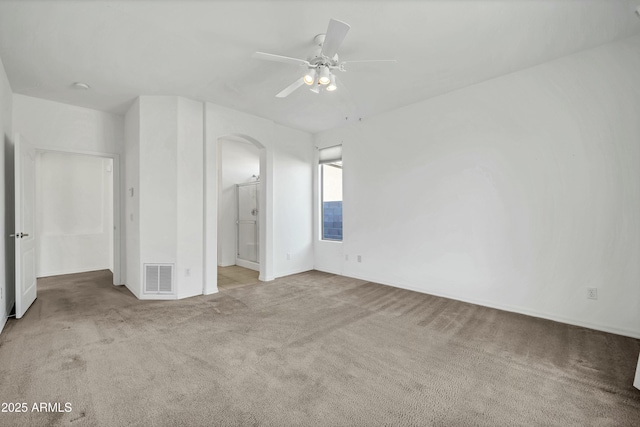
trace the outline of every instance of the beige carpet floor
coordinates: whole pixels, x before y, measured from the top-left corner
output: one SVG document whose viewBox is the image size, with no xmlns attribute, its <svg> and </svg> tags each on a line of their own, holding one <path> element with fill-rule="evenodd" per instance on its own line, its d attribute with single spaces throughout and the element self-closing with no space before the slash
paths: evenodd
<svg viewBox="0 0 640 427">
<path fill-rule="evenodd" d="M 1 426 L 261 426 L 467 426 L 640 426 L 640 391 L 632 387 L 640 341 L 628 338 L 319 272 L 308 272 L 273 281 L 179 301 L 138 301 L 124 288 L 110 286 L 110 273 L 104 271 L 40 279 L 38 298 L 23 320 L 9 320 L 0 337 L 0 402 L 27 402 L 28 413 L 0 413 Z M 31 412 L 33 403 L 70 403 L 72 412 Z"/>
</svg>

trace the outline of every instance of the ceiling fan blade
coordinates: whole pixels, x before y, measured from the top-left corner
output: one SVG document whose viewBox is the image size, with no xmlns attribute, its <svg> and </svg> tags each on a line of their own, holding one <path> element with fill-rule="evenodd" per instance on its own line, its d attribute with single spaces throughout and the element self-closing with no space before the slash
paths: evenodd
<svg viewBox="0 0 640 427">
<path fill-rule="evenodd" d="M 253 58 L 272 61 L 276 62 L 289 63 L 297 65 L 305 65 L 309 66 L 310 64 L 308 61 L 300 59 L 294 58 L 278 55 L 261 52 L 255 52 L 252 56 Z"/>
<path fill-rule="evenodd" d="M 376 59 L 374 60 L 360 60 L 346 61 L 342 62 L 342 64 L 351 63 L 365 63 L 378 62 L 397 63 L 397 60 L 393 59 Z"/>
<path fill-rule="evenodd" d="M 388 59 L 390 60 L 361 60 L 345 61 L 340 63 L 338 67 L 339 71 L 346 71 L 346 69 L 345 65 L 349 64 L 353 64 L 374 63 L 397 63 L 397 60 L 393 59 Z"/>
<path fill-rule="evenodd" d="M 322 47 L 322 55 L 331 58 L 335 56 L 347 33 L 350 29 L 350 25 L 334 19 L 330 19 L 325 38 Z"/>
<path fill-rule="evenodd" d="M 282 98 L 286 97 L 290 94 L 303 85 L 304 85 L 304 78 L 300 78 L 280 92 L 275 97 Z"/>
</svg>

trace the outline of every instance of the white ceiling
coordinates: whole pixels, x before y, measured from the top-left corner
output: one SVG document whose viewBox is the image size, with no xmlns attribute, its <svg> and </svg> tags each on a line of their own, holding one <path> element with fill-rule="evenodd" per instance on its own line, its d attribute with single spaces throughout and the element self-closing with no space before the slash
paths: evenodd
<svg viewBox="0 0 640 427">
<path fill-rule="evenodd" d="M 312 132 L 331 128 L 361 117 L 367 117 L 608 42 L 640 33 L 640 19 L 633 13 L 640 0 L 438 1 L 203 1 L 4 1 L 0 2 L 0 52 L 13 92 L 123 114 L 137 95 L 178 95 L 208 101 L 273 120 L 279 123 Z M 260 61 L 250 57 L 256 50 L 305 59 L 312 48 L 314 35 L 325 32 L 330 17 L 347 22 L 352 26 L 340 50 L 340 60 L 396 58 L 397 65 L 354 65 L 345 73 L 338 74 L 339 90 L 314 94 L 304 87 L 282 100 L 273 96 L 301 76 L 301 69 L 294 65 Z M 77 80 L 91 85 L 89 92 L 70 88 Z"/>
</svg>

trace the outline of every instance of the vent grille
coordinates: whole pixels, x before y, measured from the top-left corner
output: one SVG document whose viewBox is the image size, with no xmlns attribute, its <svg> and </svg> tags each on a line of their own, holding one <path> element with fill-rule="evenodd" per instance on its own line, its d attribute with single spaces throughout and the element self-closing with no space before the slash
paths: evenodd
<svg viewBox="0 0 640 427">
<path fill-rule="evenodd" d="M 173 264 L 145 264 L 145 279 L 144 294 L 174 294 L 173 283 Z"/>
</svg>

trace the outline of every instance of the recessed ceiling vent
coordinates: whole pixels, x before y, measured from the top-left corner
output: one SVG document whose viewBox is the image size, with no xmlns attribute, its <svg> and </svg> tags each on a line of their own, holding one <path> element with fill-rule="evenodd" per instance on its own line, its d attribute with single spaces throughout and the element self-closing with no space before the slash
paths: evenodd
<svg viewBox="0 0 640 427">
<path fill-rule="evenodd" d="M 173 277 L 173 271 L 174 267 L 173 264 L 144 264 L 145 277 L 144 278 L 144 294 L 160 294 L 169 295 L 174 294 Z"/>
</svg>

